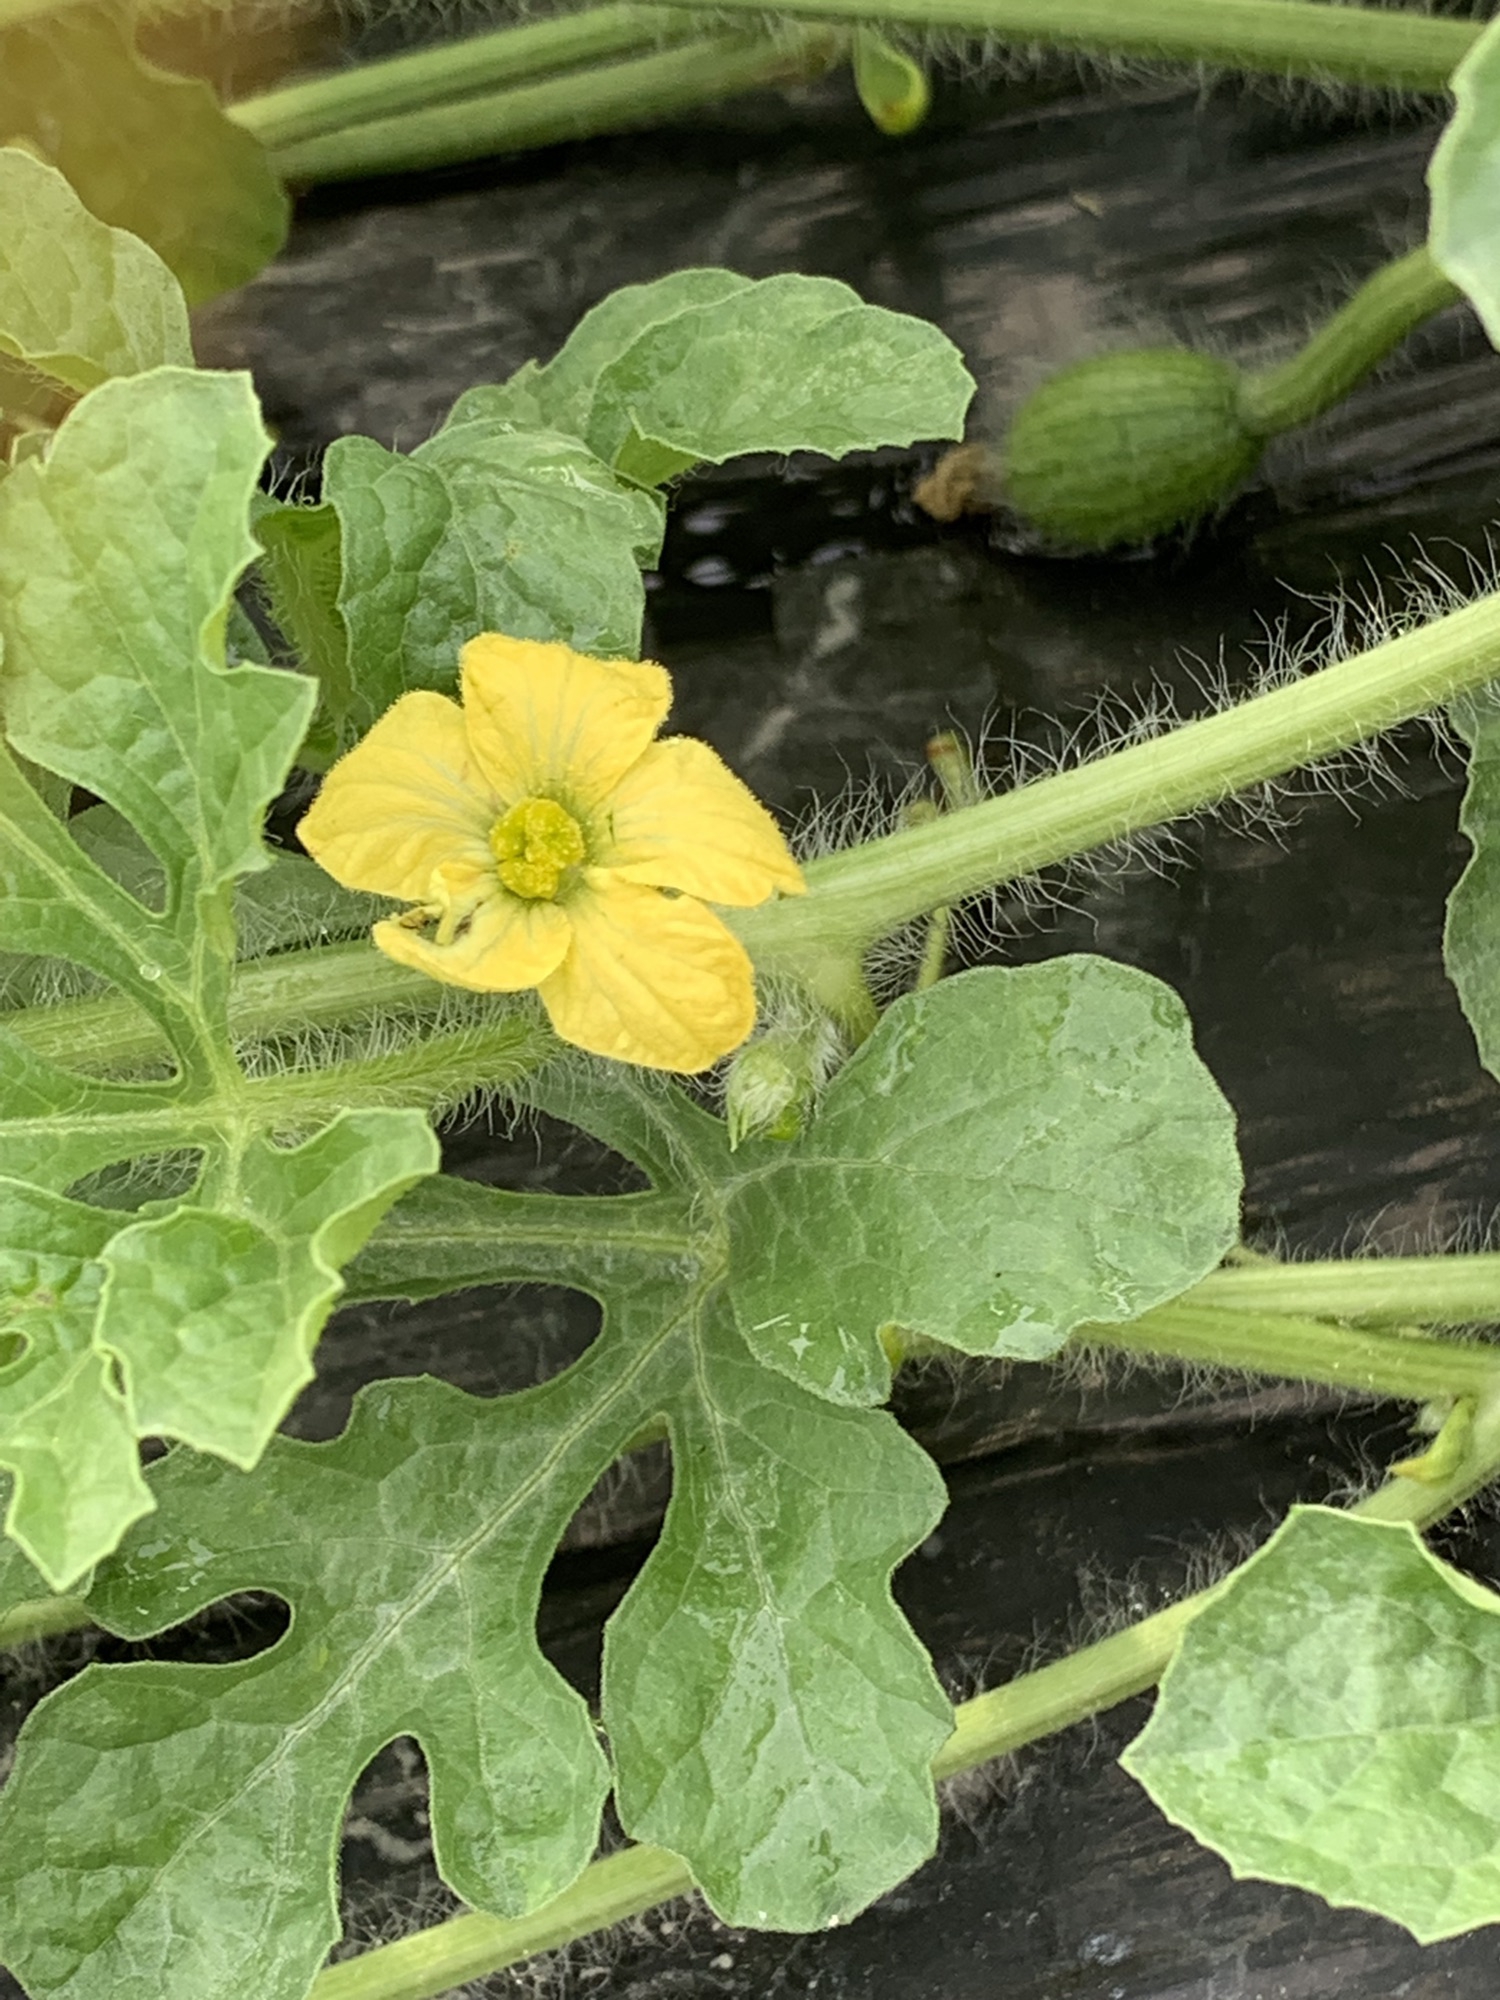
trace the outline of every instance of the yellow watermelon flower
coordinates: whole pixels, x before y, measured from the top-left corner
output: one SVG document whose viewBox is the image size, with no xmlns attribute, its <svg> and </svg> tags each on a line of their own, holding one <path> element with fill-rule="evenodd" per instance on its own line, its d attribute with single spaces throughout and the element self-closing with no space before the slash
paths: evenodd
<svg viewBox="0 0 1500 2000">
<path fill-rule="evenodd" d="M 331 770 L 298 831 L 309 854 L 346 887 L 400 899 L 414 906 L 373 928 L 373 940 L 386 955 L 448 983 L 483 991 L 537 990 L 560 1038 L 600 1055 L 681 1073 L 704 1070 L 747 1038 L 755 1017 L 753 971 L 744 947 L 706 904 L 746 907 L 806 886 L 773 818 L 707 745 L 690 738 L 655 739 L 671 705 L 671 679 L 657 664 L 602 662 L 566 647 L 486 633 L 461 649 L 461 703 L 428 691 L 403 695 Z"/>
</svg>

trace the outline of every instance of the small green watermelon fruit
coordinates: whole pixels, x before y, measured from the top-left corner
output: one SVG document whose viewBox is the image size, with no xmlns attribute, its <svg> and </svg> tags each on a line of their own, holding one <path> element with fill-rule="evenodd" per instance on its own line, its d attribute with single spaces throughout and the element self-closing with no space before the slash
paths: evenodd
<svg viewBox="0 0 1500 2000">
<path fill-rule="evenodd" d="M 1252 472 L 1265 441 L 1248 430 L 1239 413 L 1241 375 L 1231 364 L 1185 348 L 1129 350 L 1085 360 L 1052 376 L 1020 406 L 1004 445 L 1003 471 L 1006 496 L 1020 513 L 1051 538 L 1091 549 L 1143 541 L 1215 509 Z"/>
</svg>

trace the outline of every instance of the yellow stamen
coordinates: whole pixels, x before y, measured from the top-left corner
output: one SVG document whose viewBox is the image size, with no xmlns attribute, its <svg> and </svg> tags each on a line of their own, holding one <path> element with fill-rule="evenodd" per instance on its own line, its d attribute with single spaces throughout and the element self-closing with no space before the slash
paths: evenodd
<svg viewBox="0 0 1500 2000">
<path fill-rule="evenodd" d="M 512 807 L 492 828 L 488 840 L 497 862 L 500 881 L 517 896 L 532 900 L 555 898 L 565 871 L 583 861 L 588 850 L 579 824 L 564 808 L 549 798 L 531 797 Z"/>
</svg>

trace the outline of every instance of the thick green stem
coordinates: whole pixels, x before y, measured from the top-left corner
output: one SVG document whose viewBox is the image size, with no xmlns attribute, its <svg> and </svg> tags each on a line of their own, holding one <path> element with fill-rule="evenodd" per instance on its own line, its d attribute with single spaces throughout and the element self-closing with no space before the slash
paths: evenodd
<svg viewBox="0 0 1500 2000">
<path fill-rule="evenodd" d="M 1481 34 L 1484 23 L 1434 18 L 1396 9 L 1326 4 L 1326 0 L 778 0 L 777 11 L 810 18 L 890 22 L 910 27 L 954 29 L 1007 42 L 1214 65 L 1234 69 L 1422 91 L 1443 91 L 1451 72 Z M 763 15 L 765 0 L 720 0 L 720 8 Z"/>
<path fill-rule="evenodd" d="M 1260 1262 L 1222 1267 L 1194 1286 L 1179 1303 L 1227 1308 L 1240 1313 L 1289 1314 L 1369 1323 L 1441 1325 L 1500 1324 L 1500 1252 L 1404 1257 L 1375 1257 L 1300 1263 Z"/>
<path fill-rule="evenodd" d="M 372 119 L 271 149 L 274 169 L 289 182 L 317 182 L 420 170 L 560 142 L 648 126 L 723 97 L 760 86 L 802 80 L 821 73 L 840 53 L 843 37 L 828 31 L 809 30 L 772 36 L 725 32 L 630 60 L 564 73 L 541 81 L 385 118 Z"/>
<path fill-rule="evenodd" d="M 436 1010 L 444 1001 L 444 990 L 422 975 L 382 957 L 365 938 L 351 942 L 290 952 L 239 966 L 235 975 L 230 1004 L 230 1031 L 241 1042 L 253 1042 L 310 1029 L 341 1026 L 399 1007 Z M 169 1057 L 169 1046 L 155 1023 L 129 1002 L 113 995 L 0 1013 L 0 1026 L 48 1061 L 89 1069 L 129 1070 Z"/>
<path fill-rule="evenodd" d="M 258 1128 L 312 1126 L 334 1118 L 341 1110 L 370 1107 L 406 1107 L 434 1110 L 451 1105 L 478 1088 L 507 1091 L 556 1051 L 556 1040 L 544 1026 L 522 1013 L 497 1012 L 495 1019 L 416 1039 L 401 1048 L 304 1069 L 289 1066 L 284 1072 L 252 1077 L 236 1087 L 233 1094 Z"/>
<path fill-rule="evenodd" d="M 460 1985 L 602 1929 L 693 1890 L 692 1877 L 681 1859 L 652 1846 L 632 1846 L 593 1862 L 568 1891 L 529 1917 L 510 1920 L 475 1914 L 462 1915 L 328 1968 L 313 1983 L 308 2000 L 427 2000 Z"/>
<path fill-rule="evenodd" d="M 809 895 L 727 915 L 763 974 L 783 972 L 809 983 L 831 1011 L 858 1027 L 870 1008 L 857 980 L 858 955 L 875 940 L 936 908 L 1134 832 L 1216 804 L 1233 793 L 1350 746 L 1500 675 L 1500 593 L 1295 683 L 1087 765 L 808 864 Z M 443 992 L 421 974 L 386 961 L 365 941 L 283 954 L 239 968 L 231 999 L 231 1027 L 245 1041 L 358 1019 L 388 1008 L 436 1006 Z M 160 1033 L 124 1000 L 110 997 L 5 1013 L 0 1023 L 39 1053 L 57 1061 L 99 1069 L 125 1069 L 163 1057 Z"/>
<path fill-rule="evenodd" d="M 1500 675 L 1500 593 L 1297 682 L 1081 767 L 1025 786 L 983 804 L 813 862 L 805 870 L 811 894 L 735 915 L 734 924 L 761 970 L 799 972 L 829 953 L 858 949 L 933 908 L 1051 865 L 1092 848 L 1216 804 L 1232 794 L 1337 752 Z"/>
<path fill-rule="evenodd" d="M 1088 1325 L 1073 1337 L 1078 1344 L 1239 1369 L 1421 1402 L 1444 1396 L 1469 1397 L 1500 1394 L 1500 1347 L 1337 1326 L 1322 1320 L 1262 1311 L 1237 1311 L 1199 1303 L 1196 1292 L 1154 1310 L 1123 1326 Z"/>
<path fill-rule="evenodd" d="M 1286 362 L 1244 380 L 1239 397 L 1239 412 L 1247 428 L 1257 436 L 1270 436 L 1312 420 L 1343 397 L 1422 322 L 1459 301 L 1464 293 L 1436 267 L 1425 245 L 1377 270 L 1354 294 L 1347 303 Z"/>
<path fill-rule="evenodd" d="M 648 50 L 700 35 L 701 27 L 690 12 L 624 2 L 553 17 L 295 82 L 229 106 L 228 115 L 273 151 L 310 141 L 361 123 L 422 110 L 448 101 L 490 93 L 537 77 Z"/>
</svg>

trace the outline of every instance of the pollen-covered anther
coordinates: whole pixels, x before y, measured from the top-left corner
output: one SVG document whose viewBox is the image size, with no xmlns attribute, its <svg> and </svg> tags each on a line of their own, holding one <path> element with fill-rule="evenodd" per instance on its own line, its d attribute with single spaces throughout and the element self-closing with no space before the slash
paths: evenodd
<svg viewBox="0 0 1500 2000">
<path fill-rule="evenodd" d="M 555 899 L 567 870 L 584 861 L 588 849 L 579 823 L 556 800 L 532 796 L 511 807 L 495 824 L 488 835 L 500 881 L 515 894 L 528 900 Z"/>
</svg>

